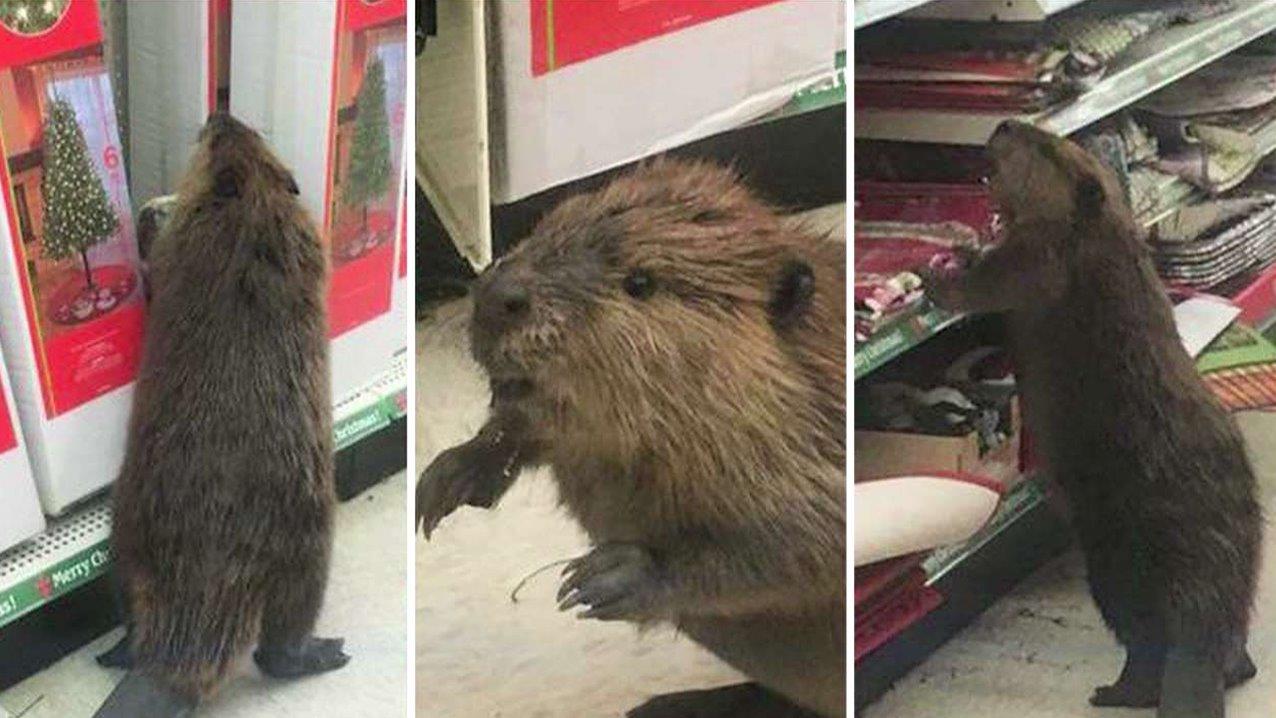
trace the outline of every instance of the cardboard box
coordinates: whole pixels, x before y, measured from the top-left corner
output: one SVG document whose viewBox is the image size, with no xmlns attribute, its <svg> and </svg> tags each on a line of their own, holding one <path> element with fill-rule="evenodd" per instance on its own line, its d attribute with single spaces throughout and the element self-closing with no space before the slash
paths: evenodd
<svg viewBox="0 0 1276 718">
<path fill-rule="evenodd" d="M 0 553 L 42 531 L 45 523 L 21 431 L 2 356 L 0 356 Z"/>
<path fill-rule="evenodd" d="M 262 133 L 295 176 L 304 201 L 319 224 L 330 253 L 329 321 L 331 326 L 333 391 L 336 398 L 345 396 L 388 367 L 393 355 L 406 346 L 406 326 L 391 313 L 396 253 L 395 231 L 402 209 L 401 184 L 408 49 L 405 0 L 383 0 L 375 4 L 357 0 L 319 0 L 302 3 L 235 3 L 232 21 L 231 112 Z M 368 88 L 375 88 L 375 66 L 383 73 L 383 95 Z M 365 106 L 369 107 L 366 127 L 359 122 Z M 380 95 L 380 106 L 366 98 Z M 359 139 L 362 131 L 374 139 Z"/>
<path fill-rule="evenodd" d="M 67 5 L 48 4 L 62 13 L 55 23 L 33 33 L 12 30 L 0 10 L 0 164 L 0 340 L 7 363 L 17 411 L 44 509 L 54 515 L 113 480 L 122 459 L 134 380 L 140 358 L 144 308 L 127 181 L 121 157 L 115 111 L 95 0 L 72 0 Z"/>
<path fill-rule="evenodd" d="M 1018 480 L 1020 472 L 1019 452 L 1022 429 L 1018 400 L 1014 399 L 1011 410 L 1009 438 L 1001 445 L 981 454 L 978 436 L 973 432 L 963 436 L 936 436 L 912 433 L 856 430 L 854 438 L 854 469 L 856 481 L 937 471 L 964 473 L 986 476 L 1008 487 Z"/>
<path fill-rule="evenodd" d="M 489 66 L 500 69 L 491 79 L 489 104 L 493 204 L 501 204 L 738 126 L 778 108 L 813 79 L 832 70 L 839 41 L 836 30 L 842 3 L 801 0 L 664 0 L 658 3 L 635 0 L 533 0 L 487 4 L 495 16 L 488 42 Z"/>
<path fill-rule="evenodd" d="M 195 147 L 196 136 L 211 111 L 228 108 L 231 0 L 184 0 L 180 2 L 132 2 L 127 5 L 127 35 L 129 139 L 129 171 L 133 193 L 141 202 L 174 191 Z"/>
</svg>

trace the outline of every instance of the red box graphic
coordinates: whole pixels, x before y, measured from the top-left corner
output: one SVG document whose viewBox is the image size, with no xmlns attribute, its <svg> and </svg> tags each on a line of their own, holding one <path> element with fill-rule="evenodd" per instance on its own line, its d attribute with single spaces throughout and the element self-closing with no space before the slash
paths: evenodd
<svg viewBox="0 0 1276 718">
<path fill-rule="evenodd" d="M 536 76 L 659 36 L 721 17 L 777 2 L 783 0 L 531 0 L 532 54 L 532 74 Z"/>
</svg>

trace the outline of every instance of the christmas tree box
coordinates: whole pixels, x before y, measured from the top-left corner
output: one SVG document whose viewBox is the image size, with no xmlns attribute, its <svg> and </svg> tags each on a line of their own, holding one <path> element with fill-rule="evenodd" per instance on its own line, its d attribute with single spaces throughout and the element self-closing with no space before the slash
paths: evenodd
<svg viewBox="0 0 1276 718">
<path fill-rule="evenodd" d="M 396 232 L 396 265 L 393 283 L 392 306 L 392 320 L 397 326 L 406 327 L 414 325 L 415 303 L 411 284 L 408 279 L 409 258 L 408 253 L 408 228 L 407 224 L 408 180 L 406 172 L 407 166 L 405 161 L 403 172 L 399 182 L 400 206 Z M 405 148 L 404 160 L 409 156 Z"/>
<path fill-rule="evenodd" d="M 0 355 L 0 552 L 42 531 L 45 526 L 45 522 L 14 405 L 13 397 L 5 374 L 3 357 Z"/>
<path fill-rule="evenodd" d="M 663 0 L 657 3 L 632 0 L 518 0 L 486 4 L 495 19 L 487 39 L 492 185 L 492 202 L 500 204 L 746 123 L 784 105 L 803 86 L 834 68 L 840 3 L 803 0 Z"/>
<path fill-rule="evenodd" d="M 44 509 L 54 515 L 113 480 L 122 458 L 134 382 L 140 358 L 144 306 L 126 176 L 122 162 L 112 89 L 104 60 L 97 1 L 93 0 L 10 0 L 0 4 L 0 258 L 0 335 L 16 406 Z"/>
<path fill-rule="evenodd" d="M 329 315 L 334 396 L 343 397 L 386 369 L 395 353 L 406 346 L 405 324 L 396 321 L 391 310 L 396 256 L 396 229 L 402 206 L 401 186 L 407 59 L 406 0 L 317 0 L 303 3 L 238 3 L 234 6 L 230 104 L 232 113 L 260 131 L 295 175 L 303 200 L 319 223 L 330 257 Z"/>
<path fill-rule="evenodd" d="M 211 111 L 228 108 L 231 0 L 184 0 L 180 2 L 132 2 L 127 7 L 127 31 L 129 174 L 133 195 L 144 201 L 174 191 L 193 151 L 197 135 Z"/>
</svg>

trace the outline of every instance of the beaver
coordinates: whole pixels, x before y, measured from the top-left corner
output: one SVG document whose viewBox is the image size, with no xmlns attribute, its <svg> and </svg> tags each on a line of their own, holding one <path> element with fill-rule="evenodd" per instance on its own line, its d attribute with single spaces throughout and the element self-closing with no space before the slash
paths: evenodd
<svg viewBox="0 0 1276 718">
<path fill-rule="evenodd" d="M 1006 312 L 1024 403 L 1025 418 L 1045 465 L 1067 498 L 1086 564 L 1091 593 L 1105 621 L 1128 654 L 1117 681 L 1094 692 L 1090 702 L 1103 706 L 1159 706 L 1159 718 L 1211 718 L 1224 715 L 1224 689 L 1256 674 L 1245 647 L 1263 526 L 1254 475 L 1236 425 L 1201 380 L 1177 333 L 1169 301 L 1116 176 L 1076 144 L 1020 122 L 1002 123 L 988 142 L 991 194 L 1005 217 L 1004 238 L 963 270 L 927 276 L 929 292 L 941 306 L 964 311 Z"/>
<path fill-rule="evenodd" d="M 845 469 L 845 245 L 788 226 L 731 171 L 702 162 L 658 158 L 592 192 L 570 198 L 543 217 L 531 235 L 484 273 L 475 287 L 471 350 L 492 381 L 491 417 L 474 439 L 444 452 L 424 471 L 418 486 L 418 517 L 428 534 L 457 505 L 493 505 L 524 466 L 550 465 L 562 503 L 589 535 L 593 549 L 568 564 L 558 596 L 561 611 L 584 606 L 582 617 L 647 624 L 669 622 L 757 683 L 657 697 L 630 715 L 683 715 L 694 704 L 698 715 L 845 715 L 846 486 Z"/>
<path fill-rule="evenodd" d="M 103 717 L 182 715 L 220 686 L 237 658 L 260 638 L 254 659 L 266 675 L 290 677 L 337 669 L 348 661 L 341 639 L 316 638 L 312 634 L 327 582 L 335 498 L 325 304 L 327 265 L 315 226 L 300 203 L 296 183 L 256 132 L 226 114 L 215 114 L 200 132 L 198 149 L 181 183 L 172 217 L 148 255 L 153 293 L 124 462 L 113 495 L 112 551 L 126 608 L 128 636 L 101 662 L 133 669 L 97 714 Z"/>
</svg>

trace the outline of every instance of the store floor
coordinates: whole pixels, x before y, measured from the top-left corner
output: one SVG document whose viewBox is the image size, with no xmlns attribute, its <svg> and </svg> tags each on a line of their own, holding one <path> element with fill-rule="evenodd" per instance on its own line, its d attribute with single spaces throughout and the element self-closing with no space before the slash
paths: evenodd
<svg viewBox="0 0 1276 718">
<path fill-rule="evenodd" d="M 1090 706 L 1087 699 L 1095 686 L 1112 682 L 1120 670 L 1124 655 L 1104 626 L 1087 592 L 1080 555 L 1074 551 L 1043 567 L 887 692 L 879 701 L 861 712 L 867 718 L 914 718 L 918 716 L 979 716 L 983 718 L 1152 718 L 1154 710 L 1103 709 Z M 1248 648 L 1259 670 L 1256 679 L 1227 693 L 1228 718 L 1268 718 L 1276 701 L 1276 526 L 1268 524 L 1265 557 Z M 1276 413 L 1247 413 L 1238 417 L 1254 458 L 1267 516 L 1276 516 Z"/>
<path fill-rule="evenodd" d="M 318 630 L 320 636 L 344 635 L 352 661 L 340 671 L 284 683 L 263 677 L 247 659 L 235 678 L 196 715 L 211 718 L 310 718 L 321 715 L 342 718 L 402 718 L 407 708 L 406 592 L 400 588 L 407 583 L 407 547 L 404 536 L 406 474 L 400 473 L 338 508 L 336 526 L 336 541 L 329 587 Z M 24 718 L 89 718 L 123 674 L 98 667 L 93 657 L 115 643 L 122 633 L 116 630 L 0 695 L 0 717 L 6 711 Z"/>
</svg>

